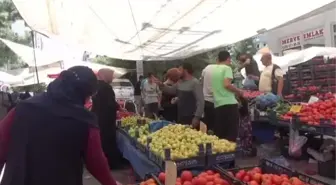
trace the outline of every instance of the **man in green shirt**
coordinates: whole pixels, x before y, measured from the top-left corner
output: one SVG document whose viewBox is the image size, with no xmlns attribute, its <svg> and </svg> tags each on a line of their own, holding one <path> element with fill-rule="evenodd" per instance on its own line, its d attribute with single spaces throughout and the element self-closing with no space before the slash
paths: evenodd
<svg viewBox="0 0 336 185">
<path fill-rule="evenodd" d="M 238 134 L 239 118 L 238 103 L 236 99 L 236 95 L 242 96 L 242 91 L 234 86 L 232 84 L 233 74 L 231 66 L 231 59 L 229 51 L 221 51 L 218 55 L 217 64 L 212 73 L 212 79 L 211 83 L 213 92 L 214 99 L 215 113 L 215 120 L 214 131 L 216 135 L 220 138 L 227 139 L 235 142 Z"/>
</svg>

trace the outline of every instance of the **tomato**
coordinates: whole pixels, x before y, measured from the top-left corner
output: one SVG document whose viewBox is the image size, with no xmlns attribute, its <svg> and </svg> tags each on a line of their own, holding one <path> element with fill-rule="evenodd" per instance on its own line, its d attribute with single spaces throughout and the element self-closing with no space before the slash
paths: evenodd
<svg viewBox="0 0 336 185">
<path fill-rule="evenodd" d="M 308 122 L 309 118 L 308 120 L 308 117 L 300 117 L 300 121 L 303 122 Z"/>
<path fill-rule="evenodd" d="M 333 119 L 336 118 L 336 114 L 332 114 L 331 116 Z"/>
<path fill-rule="evenodd" d="M 327 102 L 326 105 L 326 107 L 330 108 L 333 107 L 332 102 Z"/>
</svg>

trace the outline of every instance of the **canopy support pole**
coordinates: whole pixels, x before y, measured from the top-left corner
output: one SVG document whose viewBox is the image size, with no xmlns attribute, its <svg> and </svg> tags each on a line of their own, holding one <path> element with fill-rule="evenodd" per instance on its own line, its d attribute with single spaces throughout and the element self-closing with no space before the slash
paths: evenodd
<svg viewBox="0 0 336 185">
<path fill-rule="evenodd" d="M 39 79 L 38 70 L 36 56 L 36 34 L 32 29 L 31 34 L 33 46 L 33 53 L 34 59 L 35 71 L 37 80 L 37 84 L 39 84 Z"/>
<path fill-rule="evenodd" d="M 143 61 L 139 60 L 141 61 L 136 61 L 136 67 L 137 79 L 139 79 L 139 75 L 140 77 L 142 74 L 142 77 L 144 72 L 143 69 Z"/>
</svg>

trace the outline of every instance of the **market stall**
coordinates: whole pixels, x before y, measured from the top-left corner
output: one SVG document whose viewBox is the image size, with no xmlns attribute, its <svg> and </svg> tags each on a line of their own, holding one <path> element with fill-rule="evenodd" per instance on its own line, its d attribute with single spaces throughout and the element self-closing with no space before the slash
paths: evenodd
<svg viewBox="0 0 336 185">
<path fill-rule="evenodd" d="M 153 183 L 159 185 L 164 184 L 169 173 L 170 178 L 172 173 L 177 175 L 174 182 L 179 183 L 192 182 L 204 177 L 206 181 L 215 183 L 216 176 L 222 184 L 236 184 L 253 183 L 260 184 L 268 180 L 262 176 L 272 174 L 269 178 L 274 178 L 281 177 L 278 183 L 282 184 L 284 181 L 283 176 L 296 181 L 300 184 L 315 184 L 328 185 L 330 181 L 325 182 L 306 174 L 298 169 L 280 162 L 280 163 L 271 159 L 261 159 L 258 166 L 239 168 L 235 168 L 234 161 L 236 157 L 239 146 L 232 151 L 231 147 L 236 147 L 236 145 L 219 140 L 215 136 L 211 136 L 204 133 L 200 132 L 194 137 L 195 133 L 189 127 L 160 120 L 151 120 L 137 116 L 133 116 L 125 115 L 118 123 L 118 146 L 124 157 L 129 160 L 136 174 L 140 176 L 143 180 L 140 184 L 149 184 Z M 165 161 L 173 161 L 175 166 L 171 169 L 166 167 L 169 163 Z M 199 148 L 194 143 L 194 138 L 198 138 L 201 144 Z M 212 147 L 218 152 L 213 152 Z M 261 175 L 255 176 L 256 172 Z M 182 136 L 180 141 L 178 136 Z"/>
</svg>

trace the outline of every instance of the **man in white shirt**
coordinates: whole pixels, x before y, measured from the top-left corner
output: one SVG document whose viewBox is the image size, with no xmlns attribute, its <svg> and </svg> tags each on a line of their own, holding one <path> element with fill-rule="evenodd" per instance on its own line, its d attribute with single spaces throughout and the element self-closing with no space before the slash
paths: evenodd
<svg viewBox="0 0 336 185">
<path fill-rule="evenodd" d="M 275 64 L 272 63 L 272 55 L 269 53 L 264 53 L 261 59 L 262 63 L 265 67 L 260 76 L 259 85 L 259 91 L 264 92 L 271 92 L 279 96 L 282 96 L 282 92 L 284 84 L 283 76 L 283 72 L 280 67 Z"/>
<path fill-rule="evenodd" d="M 214 120 L 215 115 L 214 110 L 214 103 L 211 83 L 211 77 L 213 68 L 217 65 L 213 64 L 210 64 L 210 65 L 203 69 L 201 77 L 201 81 L 203 86 L 203 91 L 205 103 L 204 107 L 204 111 L 203 122 L 207 125 L 207 129 L 209 130 L 213 130 Z"/>
<path fill-rule="evenodd" d="M 153 119 L 158 115 L 161 99 L 161 93 L 159 87 L 153 80 L 155 77 L 152 75 L 154 74 L 149 73 L 147 79 L 144 83 L 141 90 L 142 90 L 143 101 L 144 101 L 145 116 Z"/>
</svg>

